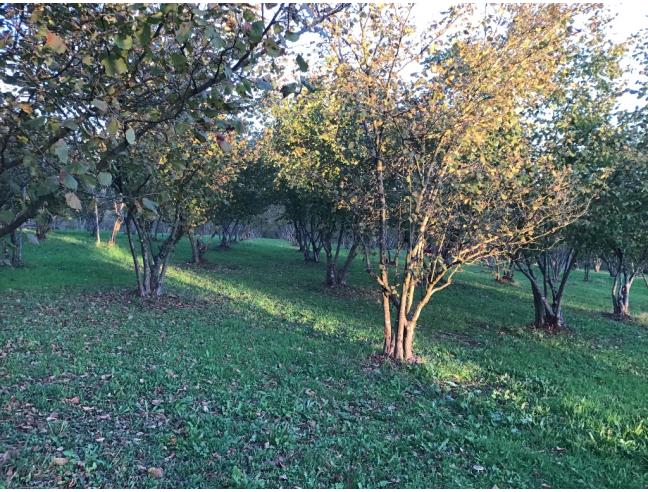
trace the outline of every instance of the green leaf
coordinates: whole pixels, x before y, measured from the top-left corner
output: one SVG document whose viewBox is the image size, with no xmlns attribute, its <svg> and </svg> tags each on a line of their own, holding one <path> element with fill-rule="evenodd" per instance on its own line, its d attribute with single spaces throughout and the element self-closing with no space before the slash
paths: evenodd
<svg viewBox="0 0 648 492">
<path fill-rule="evenodd" d="M 116 74 L 119 75 L 128 72 L 128 68 L 123 58 L 110 56 L 102 59 L 101 64 L 103 65 L 107 75 L 112 76 Z"/>
<path fill-rule="evenodd" d="M 136 142 L 136 137 L 135 132 L 132 127 L 131 129 L 130 127 L 126 130 L 125 135 L 125 137 L 129 145 L 134 145 Z"/>
<path fill-rule="evenodd" d="M 278 45 L 273 39 L 268 38 L 264 41 L 264 45 L 266 53 L 271 57 L 276 57 L 280 56 L 281 52 L 281 48 Z"/>
<path fill-rule="evenodd" d="M 298 87 L 297 83 L 290 83 L 281 87 L 280 92 L 282 93 L 283 97 L 286 97 L 291 94 L 296 92 Z"/>
<path fill-rule="evenodd" d="M 179 29 L 175 32 L 177 43 L 184 44 L 189 38 L 191 33 L 192 27 L 191 22 L 184 22 L 180 24 Z"/>
<path fill-rule="evenodd" d="M 298 33 L 290 31 L 288 31 L 285 33 L 285 37 L 288 41 L 293 42 L 299 41 L 298 40 L 300 36 Z"/>
<path fill-rule="evenodd" d="M 79 199 L 76 194 L 72 192 L 69 192 L 65 194 L 65 196 L 66 202 L 69 207 L 76 210 L 81 210 L 82 208 L 81 203 Z"/>
<path fill-rule="evenodd" d="M 263 21 L 259 20 L 252 23 L 251 28 L 249 34 L 250 40 L 255 43 L 260 41 L 264 32 L 265 26 Z"/>
<path fill-rule="evenodd" d="M 71 130 L 75 131 L 79 129 L 79 125 L 72 119 L 67 119 L 62 123 L 64 127 L 68 128 Z"/>
<path fill-rule="evenodd" d="M 9 210 L 4 210 L 0 211 L 0 223 L 8 224 L 9 223 L 13 220 L 14 216 L 14 214 Z"/>
<path fill-rule="evenodd" d="M 171 60 L 174 67 L 176 71 L 180 71 L 178 72 L 184 71 L 187 65 L 187 61 L 185 55 L 180 52 L 176 52 L 171 55 Z"/>
<path fill-rule="evenodd" d="M 118 133 L 120 128 L 120 124 L 118 120 L 114 118 L 109 121 L 107 128 L 108 133 L 114 136 Z"/>
<path fill-rule="evenodd" d="M 301 55 L 302 54 L 298 54 L 296 58 L 296 61 L 301 71 L 306 72 L 308 69 L 308 64 Z"/>
<path fill-rule="evenodd" d="M 108 104 L 104 101 L 99 99 L 95 99 L 92 101 L 92 105 L 99 110 L 104 113 L 108 111 Z"/>
<path fill-rule="evenodd" d="M 97 177 L 100 185 L 104 187 L 107 187 L 111 185 L 112 181 L 112 176 L 110 173 L 106 172 L 100 172 Z"/>
<path fill-rule="evenodd" d="M 78 187 L 78 183 L 74 176 L 63 170 L 62 171 L 62 183 L 65 187 L 74 191 L 76 191 Z"/>
<path fill-rule="evenodd" d="M 157 203 L 145 197 L 142 200 L 143 206 L 152 211 L 157 212 Z"/>
<path fill-rule="evenodd" d="M 262 78 L 260 78 L 256 80 L 256 84 L 259 89 L 264 90 L 271 90 L 273 87 L 272 83 Z"/>
<path fill-rule="evenodd" d="M 133 41 L 131 36 L 129 35 L 125 35 L 127 36 L 117 36 L 115 39 L 115 44 L 121 49 L 127 51 L 131 49 L 133 45 Z"/>
<path fill-rule="evenodd" d="M 144 22 L 141 28 L 136 32 L 136 36 L 138 43 L 141 47 L 147 47 L 151 39 L 151 29 L 148 23 Z"/>
<path fill-rule="evenodd" d="M 58 157 L 61 162 L 65 164 L 68 162 L 69 154 L 69 149 L 67 145 L 63 140 L 58 140 L 52 147 L 54 154 Z"/>
<path fill-rule="evenodd" d="M 23 166 L 28 167 L 32 166 L 36 164 L 36 161 L 34 157 L 31 153 L 26 153 L 23 157 L 22 162 Z"/>
</svg>

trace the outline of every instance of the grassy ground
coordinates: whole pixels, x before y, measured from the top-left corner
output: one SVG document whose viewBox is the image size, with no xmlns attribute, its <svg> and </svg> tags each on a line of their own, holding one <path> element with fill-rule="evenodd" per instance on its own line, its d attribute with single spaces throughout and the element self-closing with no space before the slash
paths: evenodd
<svg viewBox="0 0 648 492">
<path fill-rule="evenodd" d="M 414 367 L 399 367 L 370 358 L 381 342 L 381 311 L 374 287 L 357 261 L 349 289 L 335 293 L 322 287 L 323 265 L 305 265 L 299 254 L 283 242 L 268 240 L 247 241 L 228 251 L 209 251 L 205 267 L 188 266 L 189 244 L 181 243 L 169 274 L 169 298 L 163 303 L 142 302 L 131 294 L 134 280 L 125 246 L 97 248 L 86 234 L 54 234 L 39 246 L 26 246 L 26 269 L 0 269 L 0 482 L 6 486 L 165 487 L 546 487 L 648 487 L 648 303 L 645 285 L 636 284 L 631 298 L 635 321 L 619 324 L 601 315 L 609 309 L 607 274 L 594 274 L 592 282 L 582 283 L 582 272 L 575 272 L 565 308 L 572 333 L 546 337 L 525 327 L 533 315 L 528 286 L 520 277 L 516 286 L 498 285 L 478 266 L 459 275 L 457 283 L 433 300 L 420 324 L 416 349 L 426 362 Z"/>
</svg>

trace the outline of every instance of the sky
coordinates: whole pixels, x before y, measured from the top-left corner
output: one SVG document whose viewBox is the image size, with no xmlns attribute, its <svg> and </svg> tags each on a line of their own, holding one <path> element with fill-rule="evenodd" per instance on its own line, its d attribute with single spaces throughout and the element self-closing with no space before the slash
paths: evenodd
<svg viewBox="0 0 648 492">
<path fill-rule="evenodd" d="M 616 15 L 610 34 L 613 41 L 618 42 L 624 41 L 628 36 L 644 27 L 648 27 L 648 1 L 631 1 L 627 0 L 625 1 L 607 1 L 598 2 L 603 4 L 608 8 Z M 459 2 L 441 1 L 420 1 L 415 3 L 415 16 L 418 26 L 422 28 L 428 25 L 429 21 L 451 5 Z M 479 5 L 486 5 L 485 1 L 470 2 Z M 557 2 L 540 2 L 543 3 L 559 3 Z M 519 2 L 522 3 L 532 3 L 530 2 Z"/>
<path fill-rule="evenodd" d="M 648 0 L 638 1 L 605 1 L 599 2 L 609 9 L 615 17 L 610 26 L 609 36 L 614 43 L 621 43 L 625 41 L 631 36 L 644 28 L 648 28 Z M 436 17 L 450 6 L 457 3 L 449 1 L 422 1 L 415 2 L 414 13 L 418 29 L 424 29 Z M 620 98 L 619 105 L 620 109 L 627 110 L 634 109 L 638 103 L 637 99 L 632 94 L 625 94 Z M 625 57 L 624 64 L 628 69 L 638 69 L 637 64 L 633 62 L 632 56 L 629 52 Z M 470 2 L 482 7 L 488 2 L 482 1 Z M 631 80 L 637 77 L 631 72 L 626 72 L 626 76 Z M 563 3 L 561 2 L 541 2 L 545 3 Z M 532 2 L 519 2 L 523 3 L 534 3 Z"/>
<path fill-rule="evenodd" d="M 613 14 L 614 18 L 610 25 L 609 36 L 614 43 L 622 43 L 643 28 L 648 28 L 648 0 L 622 0 L 620 1 L 602 1 L 596 2 L 604 5 Z M 461 2 L 444 0 L 414 1 L 394 3 L 414 3 L 413 14 L 419 32 L 423 32 L 433 20 L 441 18 L 441 13 L 451 6 Z M 320 37 L 313 33 L 308 33 L 301 36 L 298 42 L 291 46 L 296 53 L 301 53 L 307 61 L 314 62 L 317 58 L 313 47 Z M 627 53 L 623 63 L 626 80 L 634 82 L 637 78 L 636 72 L 640 67 L 633 61 L 631 53 Z M 619 109 L 626 110 L 633 110 L 639 102 L 632 94 L 624 94 L 619 101 Z M 568 0 L 549 2 L 523 0 L 519 3 L 569 3 Z M 483 8 L 487 3 L 499 3 L 480 0 L 471 3 Z M 289 62 L 286 76 L 288 81 L 290 71 L 298 71 Z M 589 2 L 573 2 L 577 3 L 591 3 Z"/>
</svg>

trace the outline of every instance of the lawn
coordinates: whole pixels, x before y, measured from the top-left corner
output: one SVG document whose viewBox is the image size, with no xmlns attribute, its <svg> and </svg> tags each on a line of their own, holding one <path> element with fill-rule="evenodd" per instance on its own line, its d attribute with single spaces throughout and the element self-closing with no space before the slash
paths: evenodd
<svg viewBox="0 0 648 492">
<path fill-rule="evenodd" d="M 483 268 L 475 266 L 460 274 L 456 283 L 433 299 L 421 321 L 415 346 L 424 363 L 403 367 L 371 358 L 381 345 L 381 309 L 375 287 L 356 260 L 349 288 L 334 292 L 323 287 L 324 265 L 306 264 L 288 243 L 263 239 L 244 242 L 227 251 L 209 250 L 205 266 L 191 266 L 188 242 L 181 242 L 168 277 L 168 297 L 162 302 L 143 302 L 133 295 L 134 278 L 125 240 L 114 248 L 97 247 L 85 233 L 55 233 L 39 246 L 26 245 L 26 268 L 0 270 L 0 485 L 17 487 L 648 487 L 648 291 L 637 281 L 631 299 L 634 320 L 620 324 L 601 315 L 610 309 L 608 273 L 595 274 L 587 284 L 577 270 L 567 293 L 565 312 L 571 331 L 560 335 L 545 335 L 527 328 L 533 314 L 529 287 L 519 273 L 516 286 L 497 284 Z"/>
</svg>

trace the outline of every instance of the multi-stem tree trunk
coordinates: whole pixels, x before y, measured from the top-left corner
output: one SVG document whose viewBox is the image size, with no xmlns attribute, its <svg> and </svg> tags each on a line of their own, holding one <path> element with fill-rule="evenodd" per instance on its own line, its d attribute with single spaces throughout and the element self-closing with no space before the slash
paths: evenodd
<svg viewBox="0 0 648 492">
<path fill-rule="evenodd" d="M 221 249 L 229 249 L 231 241 L 231 230 L 233 226 L 233 222 L 227 221 L 221 224 L 220 232 L 221 234 L 221 241 L 219 247 Z"/>
<path fill-rule="evenodd" d="M 53 219 L 48 215 L 40 218 L 36 220 L 36 236 L 39 241 L 42 241 L 46 239 L 48 234 L 52 227 Z"/>
<path fill-rule="evenodd" d="M 347 283 L 348 272 L 357 252 L 357 248 L 359 244 L 359 238 L 355 231 L 352 235 L 352 242 L 345 261 L 340 267 L 339 263 L 340 255 L 346 229 L 344 220 L 340 221 L 337 237 L 334 248 L 332 237 L 337 222 L 334 218 L 331 223 L 320 231 L 321 243 L 325 252 L 326 260 L 326 273 L 325 284 L 327 287 L 334 288 L 346 285 Z"/>
<path fill-rule="evenodd" d="M 613 284 L 611 290 L 611 294 L 614 316 L 621 319 L 630 317 L 630 291 L 636 277 L 643 272 L 646 262 L 634 259 L 621 250 L 615 252 L 615 262 L 610 258 L 605 259 L 611 276 L 613 277 Z"/>
<path fill-rule="evenodd" d="M 140 217 L 136 217 L 133 210 L 129 210 L 127 214 L 127 232 L 129 245 L 134 264 L 137 281 L 138 292 L 141 297 L 160 297 L 163 293 L 163 287 L 169 259 L 174 248 L 184 232 L 178 215 L 174 218 L 169 235 L 154 253 L 152 236 L 146 220 Z M 139 244 L 139 254 L 134 243 L 131 225 L 134 227 Z"/>
<path fill-rule="evenodd" d="M 529 281 L 531 286 L 535 313 L 534 326 L 541 329 L 554 330 L 562 329 L 566 327 L 562 306 L 566 286 L 570 275 L 575 265 L 577 257 L 577 252 L 574 248 L 559 247 L 552 250 L 541 253 L 534 258 L 538 264 L 537 274 L 533 264 L 533 257 L 524 255 L 516 260 L 517 267 Z"/>
</svg>

